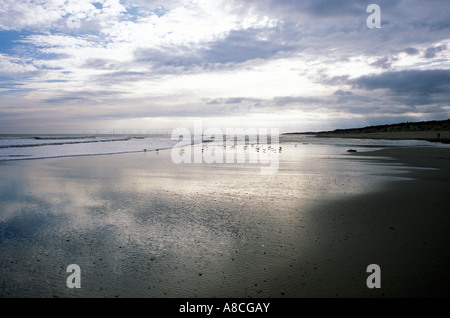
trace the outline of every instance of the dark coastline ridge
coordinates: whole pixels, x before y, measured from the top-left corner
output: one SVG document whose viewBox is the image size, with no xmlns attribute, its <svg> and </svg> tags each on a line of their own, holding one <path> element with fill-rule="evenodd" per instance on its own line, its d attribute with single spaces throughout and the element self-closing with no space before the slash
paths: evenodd
<svg viewBox="0 0 450 318">
<path fill-rule="evenodd" d="M 448 144 L 450 144 L 450 119 L 447 120 L 435 121 L 409 122 L 387 125 L 368 126 L 360 128 L 338 129 L 331 131 L 307 132 L 301 132 L 285 133 L 285 135 L 294 135 L 298 134 L 305 135 L 311 135 L 316 137 L 333 138 L 345 138 L 368 139 L 410 140 L 425 140 L 431 142 L 438 142 Z"/>
</svg>

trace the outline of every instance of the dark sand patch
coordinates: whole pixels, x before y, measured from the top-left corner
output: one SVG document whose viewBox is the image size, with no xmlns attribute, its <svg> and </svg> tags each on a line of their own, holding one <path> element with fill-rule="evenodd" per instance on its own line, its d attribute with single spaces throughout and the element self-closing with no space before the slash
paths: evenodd
<svg viewBox="0 0 450 318">
<path fill-rule="evenodd" d="M 316 216 L 316 232 L 324 233 L 320 255 L 322 259 L 328 254 L 330 268 L 336 266 L 334 277 L 328 272 L 327 276 L 330 280 L 328 286 L 330 292 L 326 294 L 333 297 L 332 290 L 338 296 L 366 297 L 449 297 L 448 286 L 450 279 L 448 269 L 450 265 L 450 255 L 446 251 L 450 236 L 449 190 L 450 170 L 450 148 L 405 148 L 384 149 L 372 152 L 353 154 L 348 156 L 361 158 L 378 157 L 377 161 L 382 162 L 387 158 L 392 162 L 407 164 L 408 176 L 411 180 L 400 180 L 388 183 L 379 191 L 330 202 L 325 202 L 313 208 L 309 213 Z M 365 272 L 366 266 L 373 263 L 380 265 L 382 273 L 382 289 L 372 289 L 364 288 L 363 280 L 370 274 Z M 343 288 L 347 282 L 349 288 Z"/>
</svg>

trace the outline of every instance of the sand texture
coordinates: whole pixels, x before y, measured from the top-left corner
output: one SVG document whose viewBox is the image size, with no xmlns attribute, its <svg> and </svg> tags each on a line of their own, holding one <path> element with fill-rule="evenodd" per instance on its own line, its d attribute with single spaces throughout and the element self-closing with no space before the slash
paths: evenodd
<svg viewBox="0 0 450 318">
<path fill-rule="evenodd" d="M 448 296 L 450 256 L 446 249 L 450 238 L 449 188 L 450 172 L 450 150 L 443 148 L 393 148 L 372 152 L 347 154 L 344 148 L 332 151 L 320 149 L 312 156 L 312 146 L 283 145 L 278 174 L 262 175 L 258 166 L 239 164 L 173 164 L 168 151 L 102 156 L 22 161 L 1 163 L 0 199 L 0 297 L 331 297 L 427 297 Z M 368 264 L 378 264 L 381 268 L 382 289 L 369 289 L 366 285 Z M 69 289 L 66 285 L 68 264 L 79 264 L 82 274 L 81 289 Z"/>
</svg>

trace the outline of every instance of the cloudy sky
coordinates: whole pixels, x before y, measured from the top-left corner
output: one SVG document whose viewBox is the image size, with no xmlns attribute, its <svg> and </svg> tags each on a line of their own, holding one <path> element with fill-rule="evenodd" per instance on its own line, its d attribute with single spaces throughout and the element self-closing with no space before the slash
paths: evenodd
<svg viewBox="0 0 450 318">
<path fill-rule="evenodd" d="M 309 131 L 411 121 L 450 119 L 450 0 L 309 0 L 305 1 L 283 0 L 188 0 L 184 1 L 132 0 L 0 0 L 0 133 L 67 133 L 154 130 L 190 126 L 194 120 L 203 120 L 204 127 L 276 127 L 284 131 Z M 366 21 L 371 14 L 365 11 L 372 2 L 381 7 L 381 28 L 368 28 Z"/>
</svg>

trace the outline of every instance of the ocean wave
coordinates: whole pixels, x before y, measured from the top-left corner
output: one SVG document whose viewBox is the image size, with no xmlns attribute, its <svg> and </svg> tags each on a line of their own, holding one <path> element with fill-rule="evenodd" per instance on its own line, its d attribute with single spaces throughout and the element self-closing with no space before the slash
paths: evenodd
<svg viewBox="0 0 450 318">
<path fill-rule="evenodd" d="M 99 156 L 104 155 L 108 155 L 125 154 L 130 153 L 147 152 L 154 152 L 167 149 L 169 148 L 160 148 L 162 149 L 157 148 L 159 149 L 143 150 L 139 150 L 111 152 L 88 153 L 80 154 L 76 154 L 58 155 L 58 154 L 43 156 L 21 155 L 10 155 L 6 158 L 4 157 L 0 157 L 0 161 L 24 160 L 47 159 L 61 158 L 78 157 Z"/>
<path fill-rule="evenodd" d="M 55 142 L 45 142 L 37 144 L 35 144 L 29 143 L 31 144 L 24 143 L 14 144 L 0 145 L 0 148 L 16 148 L 31 147 L 50 146 L 54 146 L 70 144 L 82 144 L 89 143 L 108 142 L 127 141 L 132 139 L 134 138 L 128 137 L 130 138 L 114 139 L 103 139 L 99 140 L 79 141 Z M 59 140 L 57 139 L 37 139 L 40 140 Z M 69 139 L 63 139 L 66 140 L 71 140 Z"/>
<path fill-rule="evenodd" d="M 62 140 L 79 139 L 94 139 L 97 137 L 95 136 L 32 136 L 34 137 L 30 137 L 30 139 L 43 140 Z"/>
<path fill-rule="evenodd" d="M 118 137 L 100 136 L 93 138 L 90 135 L 89 139 L 76 136 L 68 138 L 60 139 L 60 136 L 44 136 L 45 139 L 39 139 L 22 136 L 0 136 L 0 161 L 23 160 L 53 158 L 101 155 L 106 155 L 127 153 L 163 150 L 190 144 L 195 142 L 188 140 L 181 144 L 178 140 L 171 140 L 170 135 L 159 135 L 155 136 L 122 136 Z"/>
</svg>

